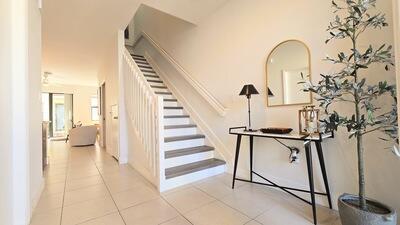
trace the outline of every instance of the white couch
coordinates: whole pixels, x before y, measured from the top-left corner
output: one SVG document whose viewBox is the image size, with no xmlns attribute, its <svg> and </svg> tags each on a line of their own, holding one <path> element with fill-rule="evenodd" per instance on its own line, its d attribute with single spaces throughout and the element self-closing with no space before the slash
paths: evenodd
<svg viewBox="0 0 400 225">
<path fill-rule="evenodd" d="M 97 128 L 96 124 L 91 126 L 87 126 L 77 127 L 70 130 L 69 137 L 69 142 L 71 146 L 83 146 L 94 145 L 96 141 L 97 133 Z"/>
</svg>

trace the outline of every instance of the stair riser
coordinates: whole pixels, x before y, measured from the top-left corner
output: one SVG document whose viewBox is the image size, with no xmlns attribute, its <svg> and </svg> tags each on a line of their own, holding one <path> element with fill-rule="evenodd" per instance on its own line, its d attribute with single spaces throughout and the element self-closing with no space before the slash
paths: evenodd
<svg viewBox="0 0 400 225">
<path fill-rule="evenodd" d="M 194 139 L 181 141 L 177 141 L 164 143 L 165 149 L 165 151 L 178 149 L 195 147 L 204 145 L 205 141 L 204 137 L 199 139 Z"/>
<path fill-rule="evenodd" d="M 154 73 L 150 72 L 141 72 L 145 75 L 152 76 L 153 77 L 156 79 L 157 78 L 159 78 L 158 75 Z M 153 76 L 157 76 L 158 77 L 155 77 Z"/>
<path fill-rule="evenodd" d="M 170 107 L 172 107 L 179 106 L 178 102 L 164 102 L 163 106 Z"/>
<path fill-rule="evenodd" d="M 226 169 L 226 165 L 221 165 L 216 167 L 210 168 L 181 176 L 169 179 L 166 180 L 160 188 L 160 192 L 162 192 L 181 186 L 204 179 L 209 177 L 218 175 L 224 173 Z"/>
<path fill-rule="evenodd" d="M 163 85 L 162 81 L 161 83 L 159 82 L 151 81 L 154 79 L 149 78 L 148 83 L 151 85 Z"/>
<path fill-rule="evenodd" d="M 181 125 L 188 124 L 190 123 L 190 119 L 188 118 L 167 118 L 169 119 L 164 119 L 164 125 Z"/>
<path fill-rule="evenodd" d="M 209 159 L 214 158 L 214 154 L 213 151 L 208 151 L 210 152 L 203 152 L 189 155 L 178 157 L 170 158 L 165 160 L 165 168 L 169 168 L 186 164 L 200 161 Z"/>
<path fill-rule="evenodd" d="M 145 77 L 150 80 L 162 81 L 160 78 L 152 77 Z"/>
<path fill-rule="evenodd" d="M 156 92 L 170 92 L 168 89 L 162 88 L 151 88 Z"/>
<path fill-rule="evenodd" d="M 164 99 L 174 99 L 176 98 L 172 95 L 171 95 L 157 94 L 163 96 Z"/>
<path fill-rule="evenodd" d="M 164 109 L 164 115 L 184 115 L 184 111 L 181 109 Z"/>
<path fill-rule="evenodd" d="M 192 135 L 197 134 L 197 130 L 194 126 L 193 128 L 189 128 L 173 129 L 165 129 L 164 132 L 164 136 L 166 137 L 181 136 L 188 135 Z"/>
</svg>

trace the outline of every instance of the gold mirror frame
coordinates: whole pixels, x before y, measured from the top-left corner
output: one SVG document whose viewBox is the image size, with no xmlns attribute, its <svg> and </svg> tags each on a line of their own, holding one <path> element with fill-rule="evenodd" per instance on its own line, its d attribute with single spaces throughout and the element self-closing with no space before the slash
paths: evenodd
<svg viewBox="0 0 400 225">
<path fill-rule="evenodd" d="M 266 75 L 267 99 L 267 107 L 273 107 L 288 106 L 301 105 L 305 105 L 312 104 L 312 93 L 310 92 L 309 96 L 309 100 L 308 102 L 300 103 L 289 104 L 271 105 L 269 104 L 268 89 L 268 63 L 271 57 L 272 53 L 274 53 L 275 50 L 282 45 L 288 42 L 295 41 L 300 43 L 306 47 L 308 55 L 309 79 L 311 81 L 312 70 L 311 69 L 311 52 L 308 46 L 305 42 L 295 39 L 288 39 L 288 40 L 281 42 L 273 48 L 269 54 L 265 65 L 266 71 Z"/>
</svg>

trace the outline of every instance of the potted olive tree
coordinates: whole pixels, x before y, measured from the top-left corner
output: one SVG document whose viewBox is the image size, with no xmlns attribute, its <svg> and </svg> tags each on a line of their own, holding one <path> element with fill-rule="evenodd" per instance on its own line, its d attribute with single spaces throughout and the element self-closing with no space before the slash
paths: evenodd
<svg viewBox="0 0 400 225">
<path fill-rule="evenodd" d="M 359 195 L 343 194 L 338 201 L 339 209 L 342 225 L 357 225 L 396 224 L 396 214 L 394 210 L 385 205 L 366 197 L 366 187 L 363 139 L 365 135 L 375 131 L 382 131 L 388 135 L 388 140 L 397 140 L 397 122 L 396 91 L 395 86 L 382 81 L 374 85 L 368 85 L 364 76 L 371 65 L 380 64 L 387 71 L 393 64 L 392 47 L 384 44 L 375 49 L 371 45 L 361 49 L 359 41 L 365 31 L 373 29 L 380 29 L 388 26 L 384 13 L 373 13 L 377 0 L 342 0 L 332 2 L 335 14 L 335 18 L 328 27 L 329 37 L 326 43 L 339 39 L 345 39 L 352 42 L 350 52 L 339 52 L 337 57 L 329 57 L 325 59 L 336 65 L 340 70 L 330 74 L 322 74 L 322 79 L 315 85 L 308 81 L 306 85 L 306 90 L 316 93 L 320 107 L 324 109 L 326 116 L 320 121 L 326 131 L 336 130 L 340 127 L 345 127 L 349 134 L 349 139 L 355 139 L 358 161 Z M 352 107 L 353 111 L 351 115 L 344 114 L 331 108 L 338 103 Z M 387 98 L 393 101 L 391 107 L 385 106 L 381 108 L 383 102 L 387 102 Z M 383 74 L 374 74 L 374 76 L 383 76 Z"/>
</svg>

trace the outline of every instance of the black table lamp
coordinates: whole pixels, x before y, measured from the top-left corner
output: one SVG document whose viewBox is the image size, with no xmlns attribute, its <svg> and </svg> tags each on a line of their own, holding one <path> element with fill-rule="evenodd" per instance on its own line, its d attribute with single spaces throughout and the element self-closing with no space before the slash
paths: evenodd
<svg viewBox="0 0 400 225">
<path fill-rule="evenodd" d="M 274 97 L 274 95 L 270 89 L 268 87 L 268 97 Z"/>
<path fill-rule="evenodd" d="M 259 94 L 259 93 L 254 86 L 255 85 L 249 84 L 245 85 L 244 85 L 239 95 L 245 95 L 247 97 L 248 101 L 248 113 L 249 125 L 247 129 L 245 131 L 251 132 L 255 132 L 257 130 L 253 130 L 251 127 L 251 112 L 250 103 L 251 95 L 255 95 Z"/>
</svg>

